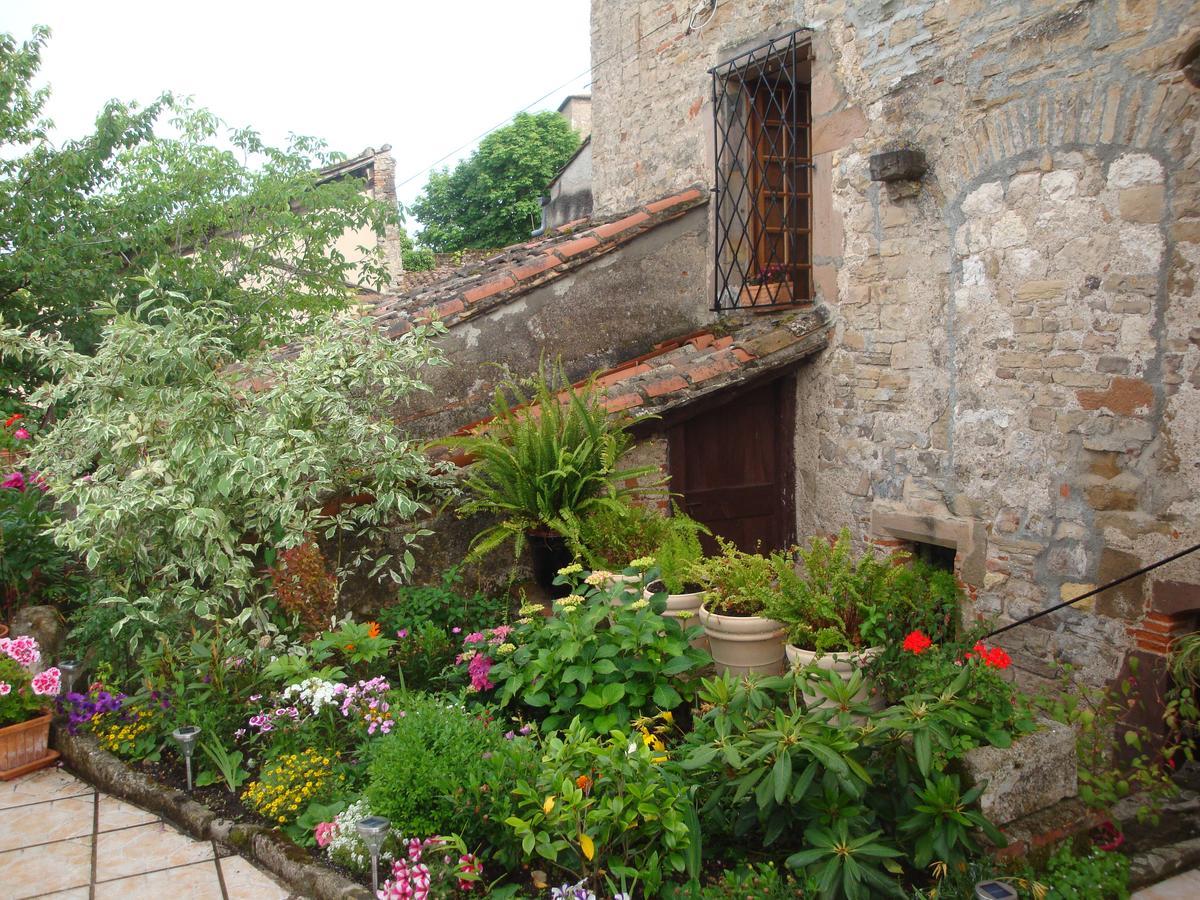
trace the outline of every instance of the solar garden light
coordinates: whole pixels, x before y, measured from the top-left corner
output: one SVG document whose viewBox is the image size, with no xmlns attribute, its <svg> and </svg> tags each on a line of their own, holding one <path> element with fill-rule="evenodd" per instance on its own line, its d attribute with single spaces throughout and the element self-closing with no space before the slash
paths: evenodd
<svg viewBox="0 0 1200 900">
<path fill-rule="evenodd" d="M 173 731 L 172 736 L 179 745 L 185 759 L 187 778 L 187 786 L 189 793 L 192 789 L 192 760 L 196 743 L 201 732 L 200 728 L 196 726 L 183 726 Z"/>
<path fill-rule="evenodd" d="M 373 895 L 378 894 L 378 860 L 383 844 L 387 837 L 390 829 L 390 822 L 387 818 L 380 816 L 370 816 L 364 818 L 357 823 L 357 831 L 371 855 Z"/>
<path fill-rule="evenodd" d="M 974 897 L 978 900 L 1018 900 L 1019 895 L 1015 889 L 1008 883 L 996 880 L 987 880 L 976 884 L 974 890 Z"/>
<path fill-rule="evenodd" d="M 65 690 L 64 694 L 73 692 L 76 679 L 82 669 L 82 662 L 77 659 L 64 659 L 58 661 L 57 666 L 62 676 Z"/>
</svg>

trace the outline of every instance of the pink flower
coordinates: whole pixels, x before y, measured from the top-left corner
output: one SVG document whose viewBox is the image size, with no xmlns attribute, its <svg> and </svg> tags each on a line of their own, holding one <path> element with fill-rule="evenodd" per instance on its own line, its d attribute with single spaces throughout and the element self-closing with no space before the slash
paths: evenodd
<svg viewBox="0 0 1200 900">
<path fill-rule="evenodd" d="M 57 696 L 60 691 L 60 672 L 58 668 L 52 667 L 34 676 L 31 683 L 33 691 L 37 696 Z"/>
<path fill-rule="evenodd" d="M 37 665 L 40 660 L 40 650 L 35 637 L 23 635 L 15 638 L 0 638 L 0 653 L 3 653 L 13 659 L 25 668 L 30 669 Z"/>
<path fill-rule="evenodd" d="M 488 642 L 493 645 L 498 645 L 504 642 L 514 630 L 511 626 L 503 625 L 495 628 L 491 631 L 492 636 Z"/>
<path fill-rule="evenodd" d="M 333 822 L 321 822 L 316 825 L 314 829 L 314 838 L 319 848 L 327 847 L 332 839 L 335 826 Z"/>
<path fill-rule="evenodd" d="M 398 629 L 396 633 L 397 638 L 403 639 L 407 637 L 409 633 L 408 629 Z"/>
<path fill-rule="evenodd" d="M 471 690 L 476 691 L 490 690 L 495 685 L 489 680 L 488 675 L 493 664 L 492 660 L 487 656 L 480 654 L 472 658 L 468 666 L 468 672 L 471 682 Z"/>
<path fill-rule="evenodd" d="M 26 486 L 24 475 L 21 472 L 17 471 L 11 473 L 0 482 L 0 488 L 14 489 L 18 491 L 24 491 Z"/>
<path fill-rule="evenodd" d="M 0 696 L 6 696 L 11 692 L 12 688 L 11 684 L 4 682 L 0 681 Z"/>
<path fill-rule="evenodd" d="M 30 438 L 30 433 L 23 427 L 18 427 L 13 433 L 13 438 L 17 440 L 26 440 Z"/>
<path fill-rule="evenodd" d="M 460 634 L 462 630 L 461 627 L 456 626 L 451 629 L 452 634 Z"/>
<path fill-rule="evenodd" d="M 484 643 L 486 637 L 480 632 L 473 632 L 464 637 L 464 644 Z"/>
</svg>

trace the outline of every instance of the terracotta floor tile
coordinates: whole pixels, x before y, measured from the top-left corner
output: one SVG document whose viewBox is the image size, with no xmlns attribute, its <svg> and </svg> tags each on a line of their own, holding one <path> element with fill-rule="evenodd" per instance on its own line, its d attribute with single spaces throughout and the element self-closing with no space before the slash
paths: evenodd
<svg viewBox="0 0 1200 900">
<path fill-rule="evenodd" d="M 214 861 L 198 863 L 97 884 L 95 891 L 96 900 L 196 900 L 222 900 L 220 885 Z"/>
<path fill-rule="evenodd" d="M 88 884 L 91 872 L 91 836 L 0 853 L 0 884 L 5 892 L 6 900 L 21 900 Z"/>
<path fill-rule="evenodd" d="M 18 779 L 11 782 L 0 782 L 0 809 L 21 805 L 93 793 L 93 788 L 61 769 L 49 768 Z"/>
<path fill-rule="evenodd" d="M 99 810 L 98 831 L 103 832 L 138 825 L 150 823 L 158 821 L 158 816 L 141 808 L 109 796 L 101 794 L 99 798 Z"/>
<path fill-rule="evenodd" d="M 49 894 L 38 895 L 37 900 L 90 900 L 90 888 L 86 886 L 83 886 Z"/>
<path fill-rule="evenodd" d="M 292 892 L 242 858 L 235 856 L 222 859 L 220 864 L 229 900 L 286 900 Z"/>
<path fill-rule="evenodd" d="M 194 840 L 159 822 L 97 835 L 97 881 L 104 881 L 212 859 L 213 855 L 211 843 Z"/>
<path fill-rule="evenodd" d="M 90 796 L 80 796 L 0 810 L 0 852 L 27 846 L 83 836 L 90 836 L 93 830 L 94 818 L 94 798 Z"/>
</svg>

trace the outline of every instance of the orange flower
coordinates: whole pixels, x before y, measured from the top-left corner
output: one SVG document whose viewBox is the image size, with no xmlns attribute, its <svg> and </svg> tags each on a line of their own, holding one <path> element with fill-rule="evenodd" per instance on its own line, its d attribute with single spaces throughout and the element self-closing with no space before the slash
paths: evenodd
<svg viewBox="0 0 1200 900">
<path fill-rule="evenodd" d="M 576 778 L 575 782 L 578 788 L 586 792 L 590 791 L 594 781 L 587 775 L 581 775 Z"/>
<path fill-rule="evenodd" d="M 381 627 L 378 622 L 372 621 L 368 623 L 368 636 L 373 639 L 379 637 L 381 632 Z"/>
</svg>

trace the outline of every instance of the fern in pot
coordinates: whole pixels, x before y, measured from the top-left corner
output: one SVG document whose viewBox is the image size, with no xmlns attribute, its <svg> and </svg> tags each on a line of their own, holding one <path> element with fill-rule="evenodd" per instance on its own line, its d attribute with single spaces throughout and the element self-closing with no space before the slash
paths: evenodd
<svg viewBox="0 0 1200 900">
<path fill-rule="evenodd" d="M 575 388 L 558 369 L 549 373 L 543 365 L 538 376 L 526 382 L 510 380 L 497 390 L 492 405 L 492 417 L 469 434 L 442 442 L 462 452 L 470 461 L 463 480 L 464 498 L 457 511 L 464 516 L 483 514 L 496 520 L 474 537 L 469 558 L 476 559 L 511 541 L 517 555 L 528 545 L 533 552 L 534 573 L 540 585 L 551 591 L 556 570 L 572 561 L 571 546 L 579 543 L 580 518 L 599 507 L 624 509 L 624 498 L 660 488 L 662 481 L 655 466 L 620 468 L 620 461 L 634 442 L 625 428 L 637 420 L 609 417 L 593 379 Z M 641 478 L 648 483 L 631 488 Z"/>
<path fill-rule="evenodd" d="M 771 560 L 778 586 L 764 604 L 765 613 L 783 624 L 787 637 L 786 655 L 790 664 L 798 669 L 810 666 L 834 670 L 847 678 L 868 665 L 883 649 L 884 629 L 896 603 L 896 582 L 900 572 L 892 558 L 880 560 L 869 552 L 856 559 L 849 531 L 844 529 L 835 541 L 815 536 L 807 549 L 797 548 L 794 554 L 775 554 Z M 853 699 L 864 702 L 872 688 L 866 678 Z M 828 698 L 817 705 L 830 705 Z"/>
<path fill-rule="evenodd" d="M 784 668 L 784 625 L 766 614 L 766 604 L 776 591 L 776 568 L 771 559 L 756 553 L 745 553 L 731 543 L 718 537 L 719 555 L 703 559 L 692 567 L 693 577 L 709 587 L 698 612 L 718 671 L 736 675 L 753 673 L 769 675 L 780 674 Z"/>
</svg>

